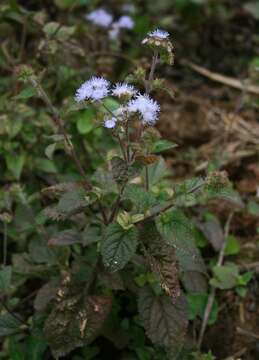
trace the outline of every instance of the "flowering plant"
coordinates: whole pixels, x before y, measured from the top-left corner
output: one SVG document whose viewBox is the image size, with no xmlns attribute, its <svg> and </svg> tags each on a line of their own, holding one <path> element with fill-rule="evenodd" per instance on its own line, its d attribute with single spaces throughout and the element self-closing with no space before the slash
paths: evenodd
<svg viewBox="0 0 259 360">
<path fill-rule="evenodd" d="M 38 299 L 44 294 L 44 304 L 36 303 L 44 315 L 44 335 L 55 358 L 69 354 L 73 349 L 94 343 L 98 336 L 108 339 L 118 351 L 127 348 L 140 359 L 138 344 L 132 340 L 131 333 L 139 334 L 147 358 L 168 359 L 180 358 L 188 323 L 188 318 L 185 294 L 192 286 L 193 277 L 204 278 L 205 272 L 203 261 L 195 244 L 194 226 L 183 210 L 216 196 L 227 198 L 235 196 L 224 173 L 212 173 L 203 178 L 196 178 L 173 184 L 168 179 L 168 170 L 160 153 L 177 145 L 162 139 L 154 125 L 159 121 L 160 105 L 150 94 L 154 89 L 158 90 L 161 83 L 154 75 L 159 62 L 165 61 L 172 63 L 172 47 L 168 32 L 157 30 L 148 34 L 142 43 L 152 49 L 153 54 L 150 68 L 147 75 L 141 69 L 127 78 L 138 84 L 142 79 L 141 91 L 130 83 L 124 82 L 113 85 L 102 77 L 94 76 L 84 82 L 75 92 L 76 109 L 93 108 L 97 126 L 104 126 L 106 133 L 114 139 L 114 148 L 107 152 L 104 165 L 91 175 L 87 175 L 76 149 L 60 115 L 31 69 L 24 67 L 19 68 L 19 77 L 31 83 L 48 106 L 58 132 L 54 138 L 56 142 L 62 142 L 67 153 L 78 169 L 81 181 L 68 181 L 56 184 L 42 190 L 43 197 L 52 200 L 37 219 L 37 224 L 42 227 L 58 222 L 60 227 L 51 227 L 45 235 L 52 258 L 48 271 L 56 276 L 39 290 Z M 155 345 L 150 349 L 150 341 Z"/>
</svg>

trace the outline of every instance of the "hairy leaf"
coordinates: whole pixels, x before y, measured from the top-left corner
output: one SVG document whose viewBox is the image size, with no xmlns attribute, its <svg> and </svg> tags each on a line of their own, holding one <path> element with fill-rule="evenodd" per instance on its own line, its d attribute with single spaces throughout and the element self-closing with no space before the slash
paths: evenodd
<svg viewBox="0 0 259 360">
<path fill-rule="evenodd" d="M 154 222 L 150 222 L 144 225 L 141 234 L 145 233 L 148 226 L 148 232 L 152 232 L 152 238 L 150 238 L 146 241 L 144 246 L 145 254 L 153 272 L 158 276 L 161 286 L 165 291 L 169 295 L 174 299 L 180 295 L 180 286 L 178 278 L 178 269 L 177 262 L 175 254 L 175 249 L 171 246 L 165 243 L 163 239 L 157 230 Z"/>
<path fill-rule="evenodd" d="M 193 227 L 190 221 L 181 211 L 172 209 L 160 215 L 156 220 L 157 228 L 160 233 L 168 243 L 172 245 L 177 248 L 182 248 L 189 244 L 193 244 L 194 240 L 193 233 Z"/>
<path fill-rule="evenodd" d="M 101 252 L 104 264 L 110 271 L 116 271 L 123 268 L 125 266 L 135 253 L 137 245 L 138 232 L 136 228 L 132 227 L 127 230 L 123 229 L 119 224 L 115 223 L 108 226 L 105 233 L 105 237 L 101 247 Z"/>
<path fill-rule="evenodd" d="M 113 178 L 116 182 L 121 183 L 123 183 L 127 181 L 128 177 L 128 167 L 125 161 L 121 158 L 117 156 L 115 157 L 113 157 L 111 161 Z"/>
<path fill-rule="evenodd" d="M 131 200 L 134 205 L 134 209 L 136 213 L 144 213 L 147 211 L 157 203 L 157 201 L 155 197 L 152 193 L 143 191 L 143 188 L 134 184 L 130 184 L 126 189 L 125 191 L 124 198 L 127 199 Z"/>
<path fill-rule="evenodd" d="M 54 357 L 57 359 L 71 352 L 74 348 L 83 346 L 91 342 L 99 332 L 111 308 L 111 298 L 103 296 L 95 296 L 93 295 L 85 298 L 80 294 L 64 299 L 56 305 L 45 322 L 44 330 L 45 336 L 51 348 Z"/>
<path fill-rule="evenodd" d="M 179 352 L 183 344 L 188 322 L 187 317 L 187 312 L 185 300 L 180 296 L 174 304 L 169 297 L 165 295 L 161 296 L 157 296 L 148 288 L 141 288 L 138 301 L 138 306 L 139 312 L 146 330 L 147 336 L 151 339 L 153 343 L 170 348 L 170 352 L 176 356 Z"/>
</svg>

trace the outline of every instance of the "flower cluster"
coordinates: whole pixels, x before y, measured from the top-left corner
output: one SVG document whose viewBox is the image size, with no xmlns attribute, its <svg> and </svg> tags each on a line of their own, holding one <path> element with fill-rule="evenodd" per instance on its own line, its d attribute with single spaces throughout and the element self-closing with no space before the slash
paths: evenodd
<svg viewBox="0 0 259 360">
<path fill-rule="evenodd" d="M 123 121 L 128 116 L 134 113 L 138 113 L 141 117 L 143 124 L 148 125 L 154 125 L 158 119 L 160 108 L 159 104 L 147 94 L 143 95 L 137 92 L 133 86 L 126 83 L 116 83 L 110 91 L 110 84 L 107 80 L 101 77 L 92 77 L 81 85 L 76 91 L 75 97 L 75 101 L 80 102 L 86 100 L 99 101 L 106 97 L 110 94 L 118 98 L 122 98 L 128 102 L 124 104 L 114 111 L 112 118 L 105 118 L 104 125 L 107 128 L 115 128 L 117 120 Z"/>
<path fill-rule="evenodd" d="M 108 34 L 111 39 L 117 39 L 120 33 L 121 28 L 122 29 L 129 29 L 127 30 L 133 29 L 134 25 L 134 21 L 133 20 L 130 16 L 126 15 L 121 16 L 119 19 L 113 22 L 113 16 L 105 10 L 101 8 L 99 8 L 86 15 L 86 19 L 96 25 L 105 28 L 109 28 Z"/>
<path fill-rule="evenodd" d="M 107 96 L 109 92 L 109 82 L 105 79 L 101 77 L 94 77 L 96 76 L 92 77 L 81 85 L 77 90 L 75 95 L 75 99 L 78 103 L 79 102 L 86 100 L 91 100 L 93 101 L 100 100 Z"/>
</svg>

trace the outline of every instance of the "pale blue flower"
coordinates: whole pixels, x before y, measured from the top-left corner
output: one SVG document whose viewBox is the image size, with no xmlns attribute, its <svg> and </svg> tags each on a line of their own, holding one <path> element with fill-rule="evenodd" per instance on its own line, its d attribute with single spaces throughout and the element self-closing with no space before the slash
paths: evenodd
<svg viewBox="0 0 259 360">
<path fill-rule="evenodd" d="M 93 101 L 100 100 L 108 95 L 109 91 L 109 82 L 105 79 L 102 77 L 94 77 L 96 76 L 92 77 L 81 85 L 76 91 L 75 97 L 75 101 L 79 102 L 85 100 L 91 100 Z"/>
<path fill-rule="evenodd" d="M 134 87 L 133 86 L 126 83 L 116 83 L 112 91 L 112 95 L 113 95 L 120 98 L 122 96 L 126 96 L 131 97 L 136 94 L 136 91 Z"/>
<path fill-rule="evenodd" d="M 108 28 L 111 24 L 113 20 L 113 16 L 105 10 L 101 8 L 100 8 L 93 11 L 86 15 L 86 19 L 95 24 L 101 27 Z"/>
<path fill-rule="evenodd" d="M 114 128 L 116 125 L 116 121 L 117 121 L 115 117 L 113 117 L 109 119 L 105 119 L 104 122 L 104 127 L 108 128 L 109 129 Z"/>
<path fill-rule="evenodd" d="M 141 116 L 144 124 L 154 125 L 158 119 L 158 116 L 160 111 L 160 107 L 158 103 L 154 100 L 150 98 L 151 97 L 147 94 L 143 94 L 145 95 L 138 94 L 137 97 L 129 102 L 127 107 L 129 112 L 134 112 L 132 113 L 138 112 Z"/>
<path fill-rule="evenodd" d="M 121 16 L 117 22 L 117 26 L 120 28 L 131 29 L 133 29 L 134 25 L 134 21 L 133 20 L 130 16 L 124 15 L 125 16 Z"/>
<path fill-rule="evenodd" d="M 169 33 L 166 31 L 158 29 L 157 29 L 153 31 L 148 33 L 148 34 L 149 37 L 153 37 L 158 39 L 161 40 L 165 39 L 169 37 Z"/>
</svg>

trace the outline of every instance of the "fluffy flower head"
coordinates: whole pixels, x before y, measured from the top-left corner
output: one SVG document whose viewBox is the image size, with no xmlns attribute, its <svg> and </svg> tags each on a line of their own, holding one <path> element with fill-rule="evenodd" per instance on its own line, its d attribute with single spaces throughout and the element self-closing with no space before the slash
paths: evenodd
<svg viewBox="0 0 259 360">
<path fill-rule="evenodd" d="M 115 117 L 113 117 L 109 119 L 105 119 L 104 122 L 104 127 L 108 128 L 109 129 L 114 128 L 116 125 L 116 121 L 117 121 Z"/>
<path fill-rule="evenodd" d="M 136 112 L 140 113 L 141 116 L 144 124 L 154 125 L 157 121 L 160 108 L 159 104 L 154 100 L 150 98 L 149 94 L 145 94 L 143 95 L 139 94 L 135 99 L 131 100 L 128 104 L 128 111 L 131 112 Z"/>
<path fill-rule="evenodd" d="M 105 79 L 102 77 L 91 77 L 91 78 L 82 84 L 76 91 L 75 97 L 75 101 L 79 102 L 85 100 L 93 100 L 91 101 L 99 100 L 107 96 L 109 91 L 108 86 L 109 88 L 109 82 Z"/>
<path fill-rule="evenodd" d="M 134 26 L 134 22 L 132 18 L 130 16 L 124 15 L 125 16 L 121 16 L 117 22 L 118 23 L 116 23 L 119 28 L 132 29 Z"/>
<path fill-rule="evenodd" d="M 148 36 L 151 37 L 156 38 L 160 40 L 167 39 L 169 37 L 169 33 L 166 31 L 158 29 L 157 29 L 153 31 L 148 33 Z"/>
<path fill-rule="evenodd" d="M 98 26 L 106 28 L 110 26 L 113 20 L 113 16 L 105 10 L 101 8 L 93 11 L 86 15 L 86 19 Z"/>
<path fill-rule="evenodd" d="M 136 91 L 133 86 L 126 83 L 116 83 L 112 91 L 112 94 L 120 98 L 120 97 L 124 96 L 133 97 L 131 96 L 135 95 Z"/>
</svg>

